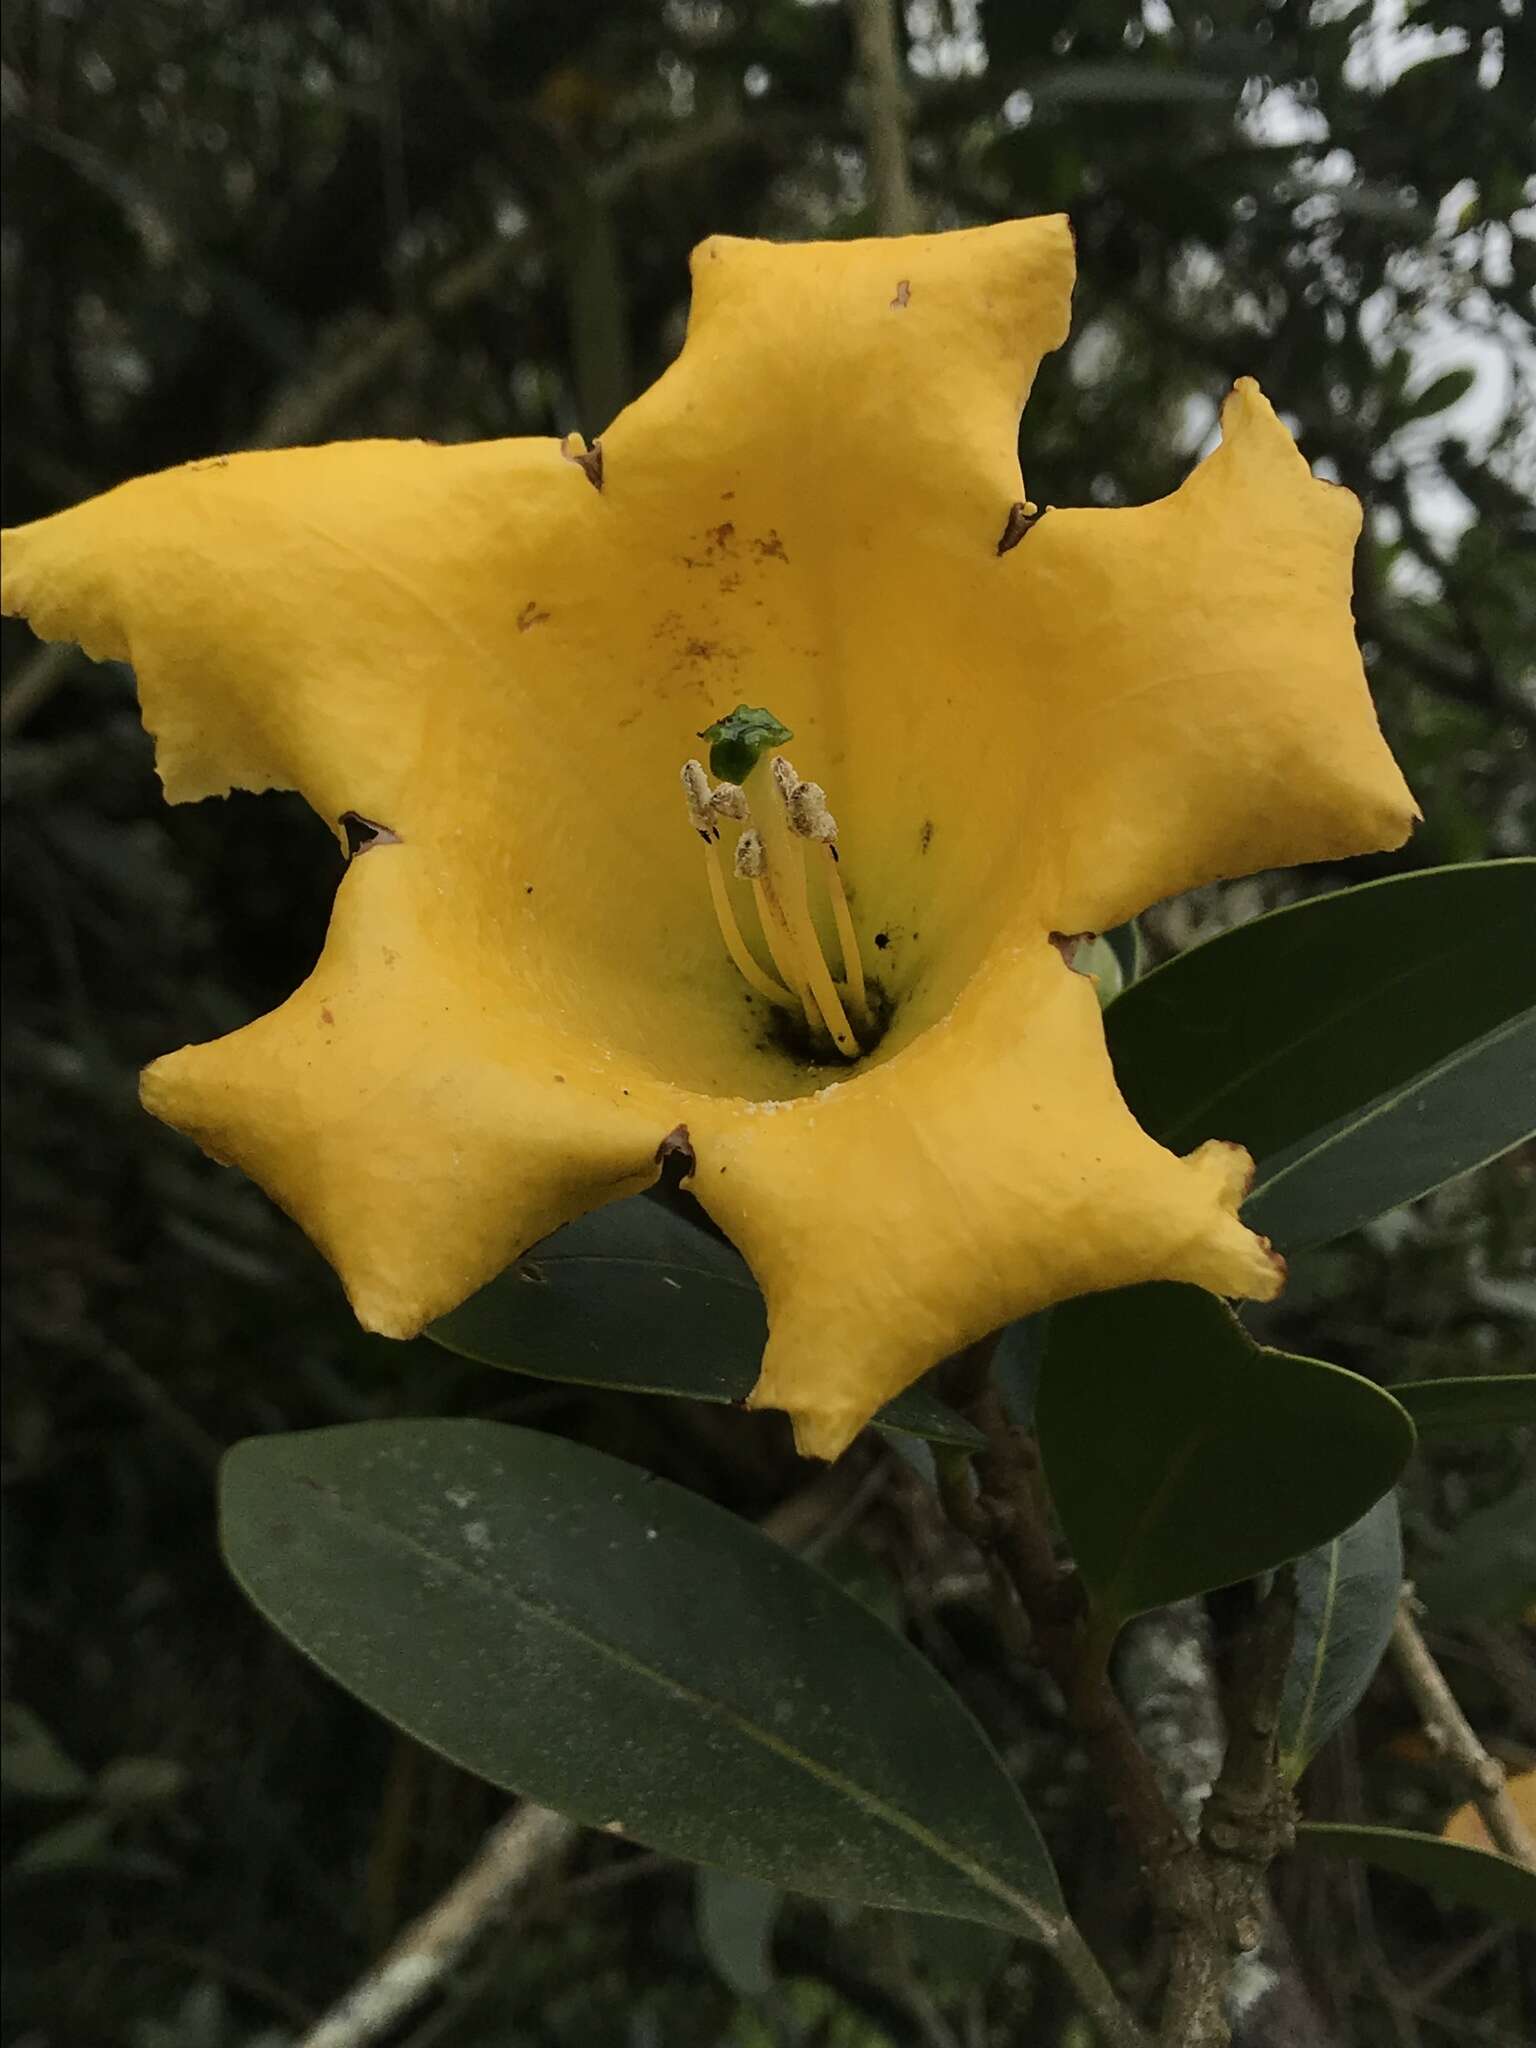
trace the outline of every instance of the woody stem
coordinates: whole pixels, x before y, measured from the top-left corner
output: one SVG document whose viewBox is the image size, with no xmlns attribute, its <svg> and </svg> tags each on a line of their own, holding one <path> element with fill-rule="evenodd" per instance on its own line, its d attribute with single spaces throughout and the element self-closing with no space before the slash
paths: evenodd
<svg viewBox="0 0 1536 2048">
<path fill-rule="evenodd" d="M 1139 1869 L 1149 1901 L 1172 1936 L 1173 1958 L 1159 2038 L 1169 2048 L 1224 2048 L 1230 2037 L 1223 1999 L 1232 1964 L 1259 1939 L 1269 1860 L 1289 1840 L 1290 1802 L 1274 1768 L 1275 1724 L 1293 1624 L 1294 1590 L 1289 1573 L 1281 1573 L 1239 1641 L 1227 1709 L 1231 1734 L 1221 1776 L 1206 1808 L 1199 1838 L 1191 1838 L 1170 1804 L 1152 1762 L 1110 1680 L 1105 1633 L 1095 1625 L 1077 1572 L 1057 1559 L 1043 1468 L 1033 1436 L 1010 1421 L 989 1375 L 990 1345 L 966 1358 L 972 1389 L 963 1406 L 987 1439 L 972 1461 L 954 1457 L 940 1471 L 946 1512 L 986 1559 L 1005 1640 L 1018 1637 L 1022 1610 L 1034 1654 L 1054 1678 L 1107 1799 L 1108 1809 Z"/>
</svg>

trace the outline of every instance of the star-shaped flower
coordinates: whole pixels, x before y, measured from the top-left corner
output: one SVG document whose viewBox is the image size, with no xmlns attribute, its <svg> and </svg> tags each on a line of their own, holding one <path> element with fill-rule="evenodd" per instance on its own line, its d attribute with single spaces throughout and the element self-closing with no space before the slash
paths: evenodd
<svg viewBox="0 0 1536 2048">
<path fill-rule="evenodd" d="M 132 662 L 169 799 L 295 787 L 355 848 L 314 975 L 271 1016 L 146 1070 L 147 1106 L 265 1185 L 331 1259 L 368 1328 L 405 1337 L 461 1301 L 557 1226 L 655 1180 L 659 1148 L 687 1146 L 695 1195 L 744 1253 L 766 1296 L 771 1332 L 755 1401 L 788 1409 L 807 1452 L 835 1456 L 879 1404 L 960 1345 L 1055 1299 L 1160 1277 L 1261 1299 L 1279 1288 L 1280 1262 L 1236 1218 L 1250 1163 L 1235 1145 L 1175 1158 L 1140 1132 L 1115 1091 L 1094 990 L 1056 944 L 1211 879 L 1398 845 L 1417 814 L 1373 717 L 1350 622 L 1354 499 L 1314 479 L 1256 387 L 1240 383 L 1225 407 L 1222 445 L 1171 498 L 1140 509 L 1033 511 L 1016 467 L 1016 422 L 1041 356 L 1064 339 L 1073 265 L 1068 226 L 1058 217 L 920 238 L 785 247 L 715 238 L 695 252 L 693 310 L 682 356 L 590 451 L 538 438 L 465 446 L 363 442 L 202 462 L 133 483 L 7 537 L 4 607 L 102 657 Z M 737 704 L 765 708 L 768 755 L 691 767 L 686 814 L 677 776 L 700 731 Z M 838 880 L 853 931 L 849 959 L 834 924 Z M 750 976 L 726 952 L 713 895 Z"/>
</svg>

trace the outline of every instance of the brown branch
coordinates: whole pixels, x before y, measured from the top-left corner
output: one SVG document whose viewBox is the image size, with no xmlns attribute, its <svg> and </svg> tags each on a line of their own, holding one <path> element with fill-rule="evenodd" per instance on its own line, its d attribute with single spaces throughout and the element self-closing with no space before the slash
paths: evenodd
<svg viewBox="0 0 1536 2048">
<path fill-rule="evenodd" d="M 915 233 L 920 219 L 909 176 L 905 68 L 893 0 L 848 0 L 864 87 L 864 122 L 872 209 L 877 231 L 884 236 Z"/>
<path fill-rule="evenodd" d="M 493 1828 L 480 1851 L 446 1893 L 402 1935 L 358 1984 L 306 2036 L 301 2048 L 361 2048 L 390 2036 L 428 1997 L 441 1990 L 456 1965 L 496 1920 L 504 1918 L 527 1885 L 565 1855 L 579 1831 L 576 1824 L 542 1807 L 524 1803 Z"/>
<path fill-rule="evenodd" d="M 1461 1775 L 1497 1849 L 1531 1869 L 1536 1869 L 1536 1842 L 1508 1793 L 1503 1765 L 1489 1754 L 1467 1720 L 1414 1620 L 1411 1588 L 1404 1587 L 1390 1643 L 1393 1662 L 1418 1712 L 1428 1744 Z"/>
<path fill-rule="evenodd" d="M 1228 1740 L 1222 1769 L 1201 1817 L 1200 1846 L 1213 1891 L 1213 1911 L 1206 1923 L 1190 1923 L 1179 1931 L 1162 2018 L 1162 2040 L 1172 2048 L 1224 2048 L 1230 2037 L 1226 1998 L 1235 1960 L 1259 1949 L 1269 1906 L 1267 1876 L 1272 1860 L 1295 1841 L 1292 1801 L 1276 1766 L 1279 1705 L 1294 1636 L 1295 1582 L 1291 1567 L 1279 1572 L 1236 1641 L 1227 1699 Z"/>
<path fill-rule="evenodd" d="M 985 1557 L 997 1588 L 997 1566 L 1028 1621 L 1035 1652 L 1062 1692 L 1068 1719 L 1083 1742 L 1105 1794 L 1109 1811 L 1137 1862 L 1151 1906 L 1172 1932 L 1174 1957 L 1158 2036 L 1165 2048 L 1225 2048 L 1231 2037 L 1225 2003 L 1234 1964 L 1257 1948 L 1266 1925 L 1268 1864 L 1292 1838 L 1291 1800 L 1275 1765 L 1277 1716 L 1294 1627 L 1294 1582 L 1289 1570 L 1278 1575 L 1235 1647 L 1227 1707 L 1229 1737 L 1220 1776 L 1205 1809 L 1198 1839 L 1192 1839 L 1165 1795 L 1157 1770 L 1109 1678 L 1107 1637 L 1090 1614 L 1077 1574 L 1057 1561 L 1039 1451 L 1031 1435 L 1009 1422 L 996 1387 L 988 1384 L 966 1406 L 988 1441 L 975 1457 L 976 1491 L 962 1466 L 952 1461 L 940 1474 L 946 1509 Z"/>
</svg>

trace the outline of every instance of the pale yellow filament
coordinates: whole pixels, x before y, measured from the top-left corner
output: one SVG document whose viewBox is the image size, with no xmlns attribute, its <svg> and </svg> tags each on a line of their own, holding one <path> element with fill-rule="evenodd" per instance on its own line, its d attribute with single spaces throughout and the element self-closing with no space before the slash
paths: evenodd
<svg viewBox="0 0 1536 2048">
<path fill-rule="evenodd" d="M 767 943 L 779 973 L 795 992 L 802 1007 L 808 1028 L 814 1033 L 819 1028 L 820 1020 L 801 971 L 799 952 L 779 898 L 771 882 L 764 876 L 754 878 L 752 883 L 759 916 Z"/>
<path fill-rule="evenodd" d="M 825 877 L 838 937 L 842 967 L 850 1004 L 863 1021 L 867 1022 L 869 1013 L 862 961 L 835 849 L 831 843 L 823 841 L 820 845 Z"/>
<path fill-rule="evenodd" d="M 747 947 L 739 926 L 720 864 L 718 842 L 711 841 L 704 854 L 711 894 L 722 937 L 732 962 L 753 990 L 771 1002 L 792 1009 L 798 1007 L 799 999 L 764 973 Z"/>
<path fill-rule="evenodd" d="M 860 1058 L 861 1050 L 831 976 L 810 915 L 801 845 L 790 825 L 784 801 L 770 801 L 763 806 L 764 815 L 757 820 L 771 882 L 780 885 L 768 891 L 781 912 L 798 971 L 796 979 L 810 989 L 836 1047 L 849 1059 Z M 775 761 L 775 781 L 782 800 L 783 781 Z"/>
</svg>

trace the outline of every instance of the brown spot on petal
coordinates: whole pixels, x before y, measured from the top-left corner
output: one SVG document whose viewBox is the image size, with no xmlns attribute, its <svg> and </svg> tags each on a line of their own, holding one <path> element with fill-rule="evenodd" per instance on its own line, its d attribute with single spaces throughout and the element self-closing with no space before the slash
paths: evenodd
<svg viewBox="0 0 1536 2048">
<path fill-rule="evenodd" d="M 536 600 L 530 599 L 517 614 L 516 623 L 518 632 L 525 632 L 534 626 L 547 622 L 550 616 L 549 612 L 539 607 Z"/>
<path fill-rule="evenodd" d="M 349 861 L 379 846 L 400 843 L 399 835 L 387 826 L 367 818 L 355 811 L 348 811 L 341 814 L 338 822 L 343 832 Z"/>
<path fill-rule="evenodd" d="M 685 1179 L 692 1174 L 697 1164 L 688 1128 L 685 1124 L 679 1124 L 663 1137 L 656 1149 L 655 1160 L 664 1172 L 681 1164 L 681 1173 L 676 1177 Z"/>
<path fill-rule="evenodd" d="M 751 545 L 754 552 L 760 559 L 773 559 L 788 563 L 788 558 L 784 545 L 776 530 L 770 529 L 766 535 L 753 539 Z"/>
<path fill-rule="evenodd" d="M 334 1016 L 329 1006 L 322 1006 L 319 1013 L 319 1018 L 324 1026 L 334 1026 Z"/>
<path fill-rule="evenodd" d="M 905 309 L 910 302 L 910 281 L 904 278 L 897 283 L 895 294 L 890 303 L 891 309 Z"/>
<path fill-rule="evenodd" d="M 1035 510 L 1026 502 L 1016 502 L 1010 509 L 1001 535 L 996 545 L 996 554 L 1001 557 L 1018 545 L 1046 514 L 1049 509 Z"/>
<path fill-rule="evenodd" d="M 600 492 L 603 488 L 604 474 L 603 452 L 600 440 L 595 440 L 588 449 L 572 445 L 579 437 L 572 436 L 562 445 L 561 452 L 564 457 L 578 466 L 591 484 Z"/>
</svg>

